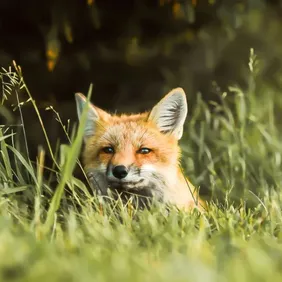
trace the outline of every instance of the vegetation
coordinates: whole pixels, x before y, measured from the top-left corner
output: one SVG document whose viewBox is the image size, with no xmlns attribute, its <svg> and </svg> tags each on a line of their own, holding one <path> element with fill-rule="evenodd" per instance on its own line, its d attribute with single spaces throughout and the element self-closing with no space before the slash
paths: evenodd
<svg viewBox="0 0 282 282">
<path fill-rule="evenodd" d="M 191 106 L 194 102 L 194 93 L 200 91 L 204 100 L 214 99 L 211 81 L 216 80 L 227 91 L 225 86 L 235 82 L 245 88 L 247 77 L 244 66 L 247 60 L 249 48 L 254 47 L 259 55 L 265 59 L 262 69 L 261 80 L 281 89 L 282 53 L 282 42 L 280 34 L 282 7 L 281 0 L 168 0 L 117 1 L 113 0 L 68 0 L 39 2 L 35 0 L 15 1 L 1 0 L 0 4 L 1 32 L 0 65 L 7 69 L 13 59 L 24 68 L 25 79 L 38 106 L 73 101 L 73 92 L 87 92 L 90 80 L 95 85 L 95 102 L 100 106 L 113 110 L 143 110 L 150 107 L 153 100 L 157 101 L 170 88 L 180 85 L 186 90 Z M 10 102 L 16 103 L 11 97 Z"/>
<path fill-rule="evenodd" d="M 51 174 L 57 180 L 55 190 L 49 178 L 45 178 L 44 155 L 51 148 L 39 149 L 36 164 L 27 158 L 25 153 L 16 149 L 16 135 L 11 134 L 11 128 L 2 127 L 0 138 L 1 152 L 0 173 L 0 274 L 1 280 L 8 281 L 203 281 L 281 281 L 282 275 L 281 214 L 281 172 L 282 150 L 279 120 L 275 119 L 275 112 L 281 111 L 282 107 L 277 91 L 261 84 L 258 89 L 260 73 L 259 63 L 252 49 L 249 61 L 248 89 L 244 91 L 237 87 L 229 88 L 232 95 L 224 93 L 218 88 L 218 93 L 221 102 L 208 104 L 198 95 L 196 106 L 190 116 L 181 145 L 183 149 L 183 166 L 187 175 L 200 187 L 208 187 L 210 192 L 209 208 L 203 215 L 196 212 L 187 213 L 155 203 L 151 210 L 136 211 L 129 205 L 123 205 L 118 201 L 110 205 L 91 193 L 86 182 L 82 182 L 72 174 L 81 148 L 83 119 L 76 136 L 70 137 L 71 145 L 61 144 L 58 155 L 52 152 L 54 164 Z M 20 88 L 27 93 L 35 108 L 36 104 L 27 88 L 19 66 L 15 66 L 15 70 L 3 70 L 1 74 L 3 85 L 3 96 L 9 96 L 11 91 Z M 90 86 L 88 98 L 93 92 Z"/>
</svg>

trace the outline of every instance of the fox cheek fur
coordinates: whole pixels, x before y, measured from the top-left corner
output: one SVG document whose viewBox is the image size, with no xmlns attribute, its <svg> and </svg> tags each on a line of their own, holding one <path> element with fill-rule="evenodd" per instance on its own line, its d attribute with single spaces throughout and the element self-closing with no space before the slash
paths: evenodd
<svg viewBox="0 0 282 282">
<path fill-rule="evenodd" d="M 84 106 L 88 106 L 86 124 L 84 130 L 84 137 L 85 147 L 83 153 L 83 159 L 84 167 L 89 178 L 95 187 L 99 188 L 102 194 L 106 195 L 108 187 L 121 191 L 131 191 L 136 194 L 154 197 L 159 200 L 175 204 L 179 207 L 187 208 L 196 207 L 194 196 L 187 185 L 187 180 L 182 174 L 179 165 L 180 151 L 178 140 L 182 137 L 184 124 L 187 114 L 187 105 L 186 96 L 182 88 L 176 88 L 171 91 L 153 107 L 151 111 L 140 114 L 124 115 L 112 115 L 95 106 L 91 103 L 87 104 L 86 97 L 79 93 L 75 95 L 78 115 L 80 119 Z"/>
</svg>

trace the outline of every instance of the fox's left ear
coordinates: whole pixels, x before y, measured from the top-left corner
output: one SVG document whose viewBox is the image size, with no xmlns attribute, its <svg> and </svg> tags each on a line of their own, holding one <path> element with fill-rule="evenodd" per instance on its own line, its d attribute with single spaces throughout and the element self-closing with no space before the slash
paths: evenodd
<svg viewBox="0 0 282 282">
<path fill-rule="evenodd" d="M 183 131 L 183 127 L 187 114 L 188 110 L 186 96 L 184 90 L 181 88 L 175 88 L 168 93 L 163 99 L 161 99 L 159 103 L 153 107 L 152 111 L 150 112 L 148 120 L 151 120 L 155 122 L 162 133 L 168 134 L 169 133 L 173 134 L 178 140 L 182 137 Z"/>
</svg>

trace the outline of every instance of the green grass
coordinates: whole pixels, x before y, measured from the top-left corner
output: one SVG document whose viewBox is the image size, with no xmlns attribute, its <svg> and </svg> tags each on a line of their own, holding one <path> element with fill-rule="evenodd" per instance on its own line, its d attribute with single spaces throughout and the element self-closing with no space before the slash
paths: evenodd
<svg viewBox="0 0 282 282">
<path fill-rule="evenodd" d="M 282 158 L 281 129 L 278 117 L 282 107 L 278 92 L 262 82 L 255 56 L 251 53 L 249 69 L 250 87 L 243 91 L 238 88 L 231 88 L 229 93 L 220 93 L 221 104 L 212 103 L 211 107 L 198 96 L 195 106 L 189 114 L 189 119 L 181 145 L 183 149 L 183 168 L 192 181 L 202 189 L 208 188 L 210 204 L 207 212 L 201 215 L 197 212 L 185 213 L 170 207 L 169 211 L 156 203 L 151 210 L 137 211 L 118 202 L 111 206 L 94 197 L 87 188 L 87 183 L 81 182 L 72 175 L 83 137 L 79 133 L 70 146 L 64 145 L 60 147 L 53 174 L 59 180 L 55 192 L 50 186 L 50 182 L 43 177 L 44 151 L 40 151 L 37 164 L 33 164 L 7 142 L 12 138 L 9 131 L 2 130 L 0 137 L 0 151 L 2 159 L 0 165 L 0 281 L 194 281 L 281 281 L 282 275 L 281 184 L 282 180 L 281 165 Z M 19 68 L 15 68 L 17 73 L 3 71 L 2 76 L 9 77 L 11 87 L 18 86 L 28 91 Z"/>
</svg>

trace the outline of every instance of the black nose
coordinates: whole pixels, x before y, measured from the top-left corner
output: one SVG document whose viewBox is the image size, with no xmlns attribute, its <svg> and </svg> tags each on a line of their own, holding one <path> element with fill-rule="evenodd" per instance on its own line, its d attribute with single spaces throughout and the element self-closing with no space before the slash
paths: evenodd
<svg viewBox="0 0 282 282">
<path fill-rule="evenodd" d="M 126 167 L 122 165 L 119 165 L 114 167 L 112 172 L 115 177 L 119 179 L 125 178 L 127 175 L 128 174 L 127 169 Z"/>
</svg>

